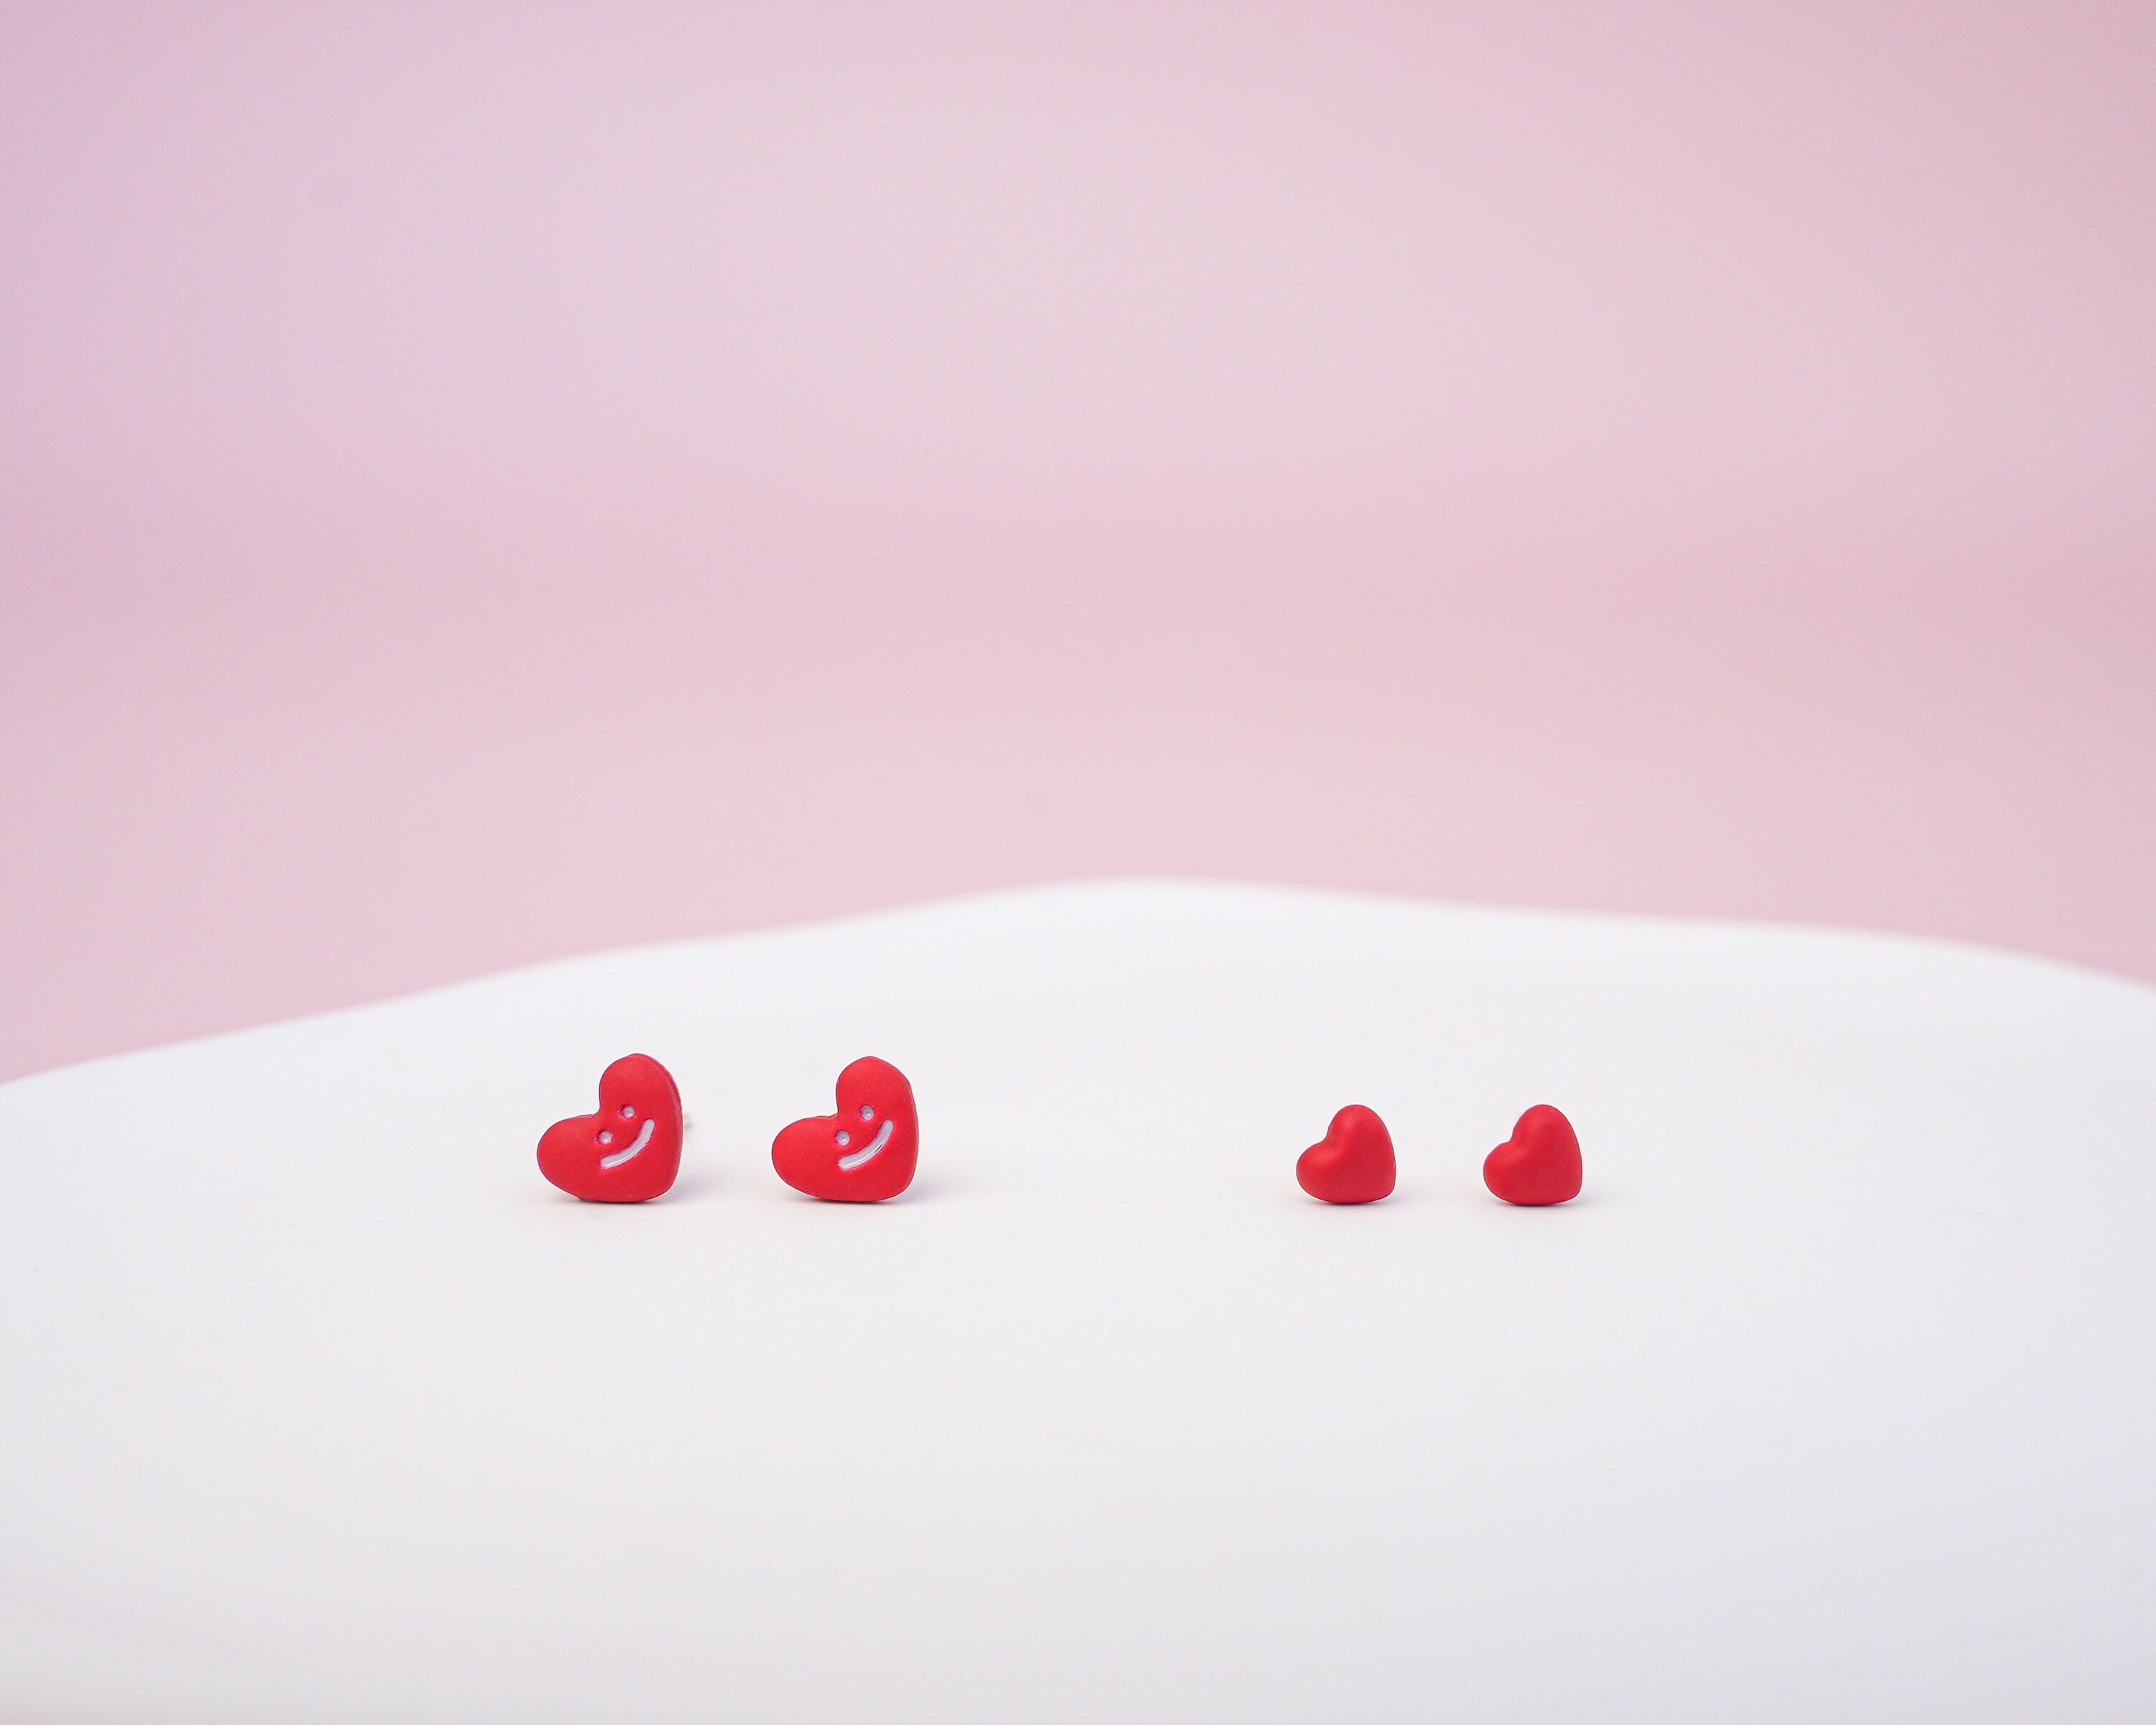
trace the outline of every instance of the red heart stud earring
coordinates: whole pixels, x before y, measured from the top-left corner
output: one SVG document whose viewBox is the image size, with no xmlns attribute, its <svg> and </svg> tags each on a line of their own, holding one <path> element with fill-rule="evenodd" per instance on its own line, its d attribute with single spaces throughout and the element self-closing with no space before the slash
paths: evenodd
<svg viewBox="0 0 2156 1725">
<path fill-rule="evenodd" d="M 781 1130 L 772 1147 L 774 1168 L 789 1186 L 816 1198 L 842 1202 L 875 1202 L 893 1198 L 907 1189 L 915 1172 L 918 1150 L 917 1117 L 911 1086 L 899 1069 L 878 1058 L 865 1057 L 848 1065 L 836 1081 L 837 1112 L 798 1121 Z"/>
<path fill-rule="evenodd" d="M 1510 1139 L 1491 1152 L 1483 1166 L 1484 1181 L 1491 1193 L 1509 1204 L 1527 1207 L 1563 1204 L 1578 1195 L 1583 1185 L 1583 1161 L 1577 1136 L 1567 1117 L 1553 1106 L 1538 1105 L 1528 1109 L 1517 1121 Z"/>
<path fill-rule="evenodd" d="M 542 1137 L 536 1153 L 541 1172 L 552 1184 L 578 1198 L 592 1202 L 638 1203 L 656 1198 L 671 1188 L 680 1160 L 683 1118 L 678 1089 L 666 1068 L 648 1055 L 633 1053 L 608 1065 L 599 1080 L 598 1111 L 557 1122 Z"/>
<path fill-rule="evenodd" d="M 1367 1106 L 1351 1105 L 1340 1110 L 1332 1118 L 1325 1138 L 1302 1153 L 1296 1163 L 1296 1179 L 1307 1194 L 1330 1204 L 1360 1204 L 1383 1199 L 1394 1191 L 1396 1180 L 1395 1153 L 1387 1129 L 1380 1117 Z"/>
</svg>

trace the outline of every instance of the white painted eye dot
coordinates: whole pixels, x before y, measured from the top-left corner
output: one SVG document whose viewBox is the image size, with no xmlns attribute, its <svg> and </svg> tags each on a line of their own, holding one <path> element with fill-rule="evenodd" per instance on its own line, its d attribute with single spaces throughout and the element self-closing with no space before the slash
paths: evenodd
<svg viewBox="0 0 2156 1725">
<path fill-rule="evenodd" d="M 850 1137 L 849 1133 L 844 1130 L 839 1130 L 836 1134 L 835 1141 L 838 1146 L 842 1148 L 849 1145 L 850 1142 Z"/>
<path fill-rule="evenodd" d="M 631 1119 L 634 1117 L 635 1111 L 633 1106 L 624 1105 L 620 1110 L 621 1116 L 625 1119 Z"/>
<path fill-rule="evenodd" d="M 598 1135 L 598 1142 L 602 1145 L 610 1145 L 613 1141 L 613 1133 L 609 1131 L 602 1131 Z"/>
<path fill-rule="evenodd" d="M 861 1119 L 865 1122 L 874 1120 L 874 1110 L 870 1106 L 862 1105 L 859 1111 Z"/>
</svg>

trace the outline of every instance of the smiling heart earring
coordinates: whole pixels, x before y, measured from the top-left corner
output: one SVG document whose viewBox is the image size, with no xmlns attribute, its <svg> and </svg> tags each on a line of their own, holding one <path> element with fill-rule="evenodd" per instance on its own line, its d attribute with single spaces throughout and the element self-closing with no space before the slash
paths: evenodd
<svg viewBox="0 0 2156 1725">
<path fill-rule="evenodd" d="M 895 1197 L 906 1189 L 914 1175 L 918 1152 L 917 1115 L 910 1084 L 896 1067 L 875 1057 L 863 1057 L 845 1067 L 836 1081 L 837 1111 L 833 1115 L 801 1119 L 782 1129 L 773 1144 L 773 1168 L 788 1185 L 814 1198 L 842 1202 L 873 1203 Z"/>
<path fill-rule="evenodd" d="M 612 1062 L 600 1076 L 598 1111 L 559 1121 L 542 1137 L 536 1153 L 540 1171 L 550 1183 L 582 1200 L 607 1203 L 640 1203 L 660 1196 L 674 1184 L 680 1165 L 684 1119 L 677 1086 L 665 1066 L 649 1055 L 633 1054 Z"/>
</svg>

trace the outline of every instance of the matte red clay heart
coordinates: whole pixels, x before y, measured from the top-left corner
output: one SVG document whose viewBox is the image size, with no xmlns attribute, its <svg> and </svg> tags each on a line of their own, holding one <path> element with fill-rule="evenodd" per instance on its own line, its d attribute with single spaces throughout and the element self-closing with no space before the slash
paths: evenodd
<svg viewBox="0 0 2156 1725">
<path fill-rule="evenodd" d="M 1396 1158 L 1388 1130 L 1379 1116 L 1366 1106 L 1350 1104 L 1334 1115 L 1324 1140 L 1303 1152 L 1296 1164 L 1296 1179 L 1307 1194 L 1331 1204 L 1358 1204 L 1383 1199 L 1394 1191 L 1396 1179 Z"/>
<path fill-rule="evenodd" d="M 583 1200 L 612 1203 L 639 1203 L 659 1196 L 670 1189 L 678 1172 L 681 1152 L 682 1111 L 677 1087 L 665 1066 L 648 1055 L 633 1053 L 608 1065 L 599 1081 L 600 1108 L 593 1114 L 562 1120 L 548 1129 L 539 1142 L 537 1155 L 541 1173 L 554 1185 Z"/>
<path fill-rule="evenodd" d="M 1484 1180 L 1492 1194 L 1510 1204 L 1532 1206 L 1561 1204 L 1578 1196 L 1583 1183 L 1582 1157 L 1576 1134 L 1565 1116 L 1554 1106 L 1537 1104 L 1519 1117 L 1510 1139 L 1491 1152 L 1483 1166 Z"/>
<path fill-rule="evenodd" d="M 880 1059 L 865 1057 L 849 1065 L 838 1077 L 836 1114 L 796 1121 L 782 1130 L 772 1147 L 773 1167 L 787 1184 L 818 1199 L 848 1202 L 875 1202 L 893 1198 L 907 1189 L 915 1172 L 918 1150 L 917 1114 L 910 1084 L 898 1069 Z"/>
</svg>

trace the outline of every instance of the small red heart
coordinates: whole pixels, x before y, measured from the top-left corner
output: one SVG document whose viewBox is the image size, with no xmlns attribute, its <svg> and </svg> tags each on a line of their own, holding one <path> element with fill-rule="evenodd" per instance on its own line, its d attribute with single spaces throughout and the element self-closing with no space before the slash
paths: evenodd
<svg viewBox="0 0 2156 1725">
<path fill-rule="evenodd" d="M 917 1115 L 911 1086 L 899 1069 L 880 1059 L 865 1056 L 850 1064 L 838 1077 L 836 1114 L 796 1121 L 782 1130 L 772 1147 L 774 1168 L 789 1186 L 816 1198 L 844 1202 L 876 1202 L 896 1196 L 907 1188 L 915 1173 L 918 1148 Z"/>
<path fill-rule="evenodd" d="M 579 1199 L 593 1202 L 638 1203 L 658 1197 L 670 1189 L 678 1172 L 681 1152 L 682 1113 L 677 1086 L 665 1067 L 649 1056 L 633 1053 L 608 1065 L 599 1081 L 600 1108 L 596 1113 L 559 1121 L 542 1137 L 537 1153 L 540 1172 L 554 1185 Z"/>
<path fill-rule="evenodd" d="M 1383 1199 L 1394 1191 L 1396 1179 L 1396 1161 L 1389 1132 L 1380 1117 L 1367 1106 L 1351 1105 L 1340 1110 L 1332 1118 L 1324 1140 L 1303 1152 L 1296 1164 L 1296 1179 L 1308 1194 L 1331 1204 L 1358 1204 Z"/>
<path fill-rule="evenodd" d="M 1483 1166 L 1484 1179 L 1492 1194 L 1510 1204 L 1529 1206 L 1562 1204 L 1578 1195 L 1584 1183 L 1582 1156 L 1576 1134 L 1566 1117 L 1554 1106 L 1537 1104 L 1519 1117 L 1510 1139 L 1491 1152 Z"/>
</svg>

